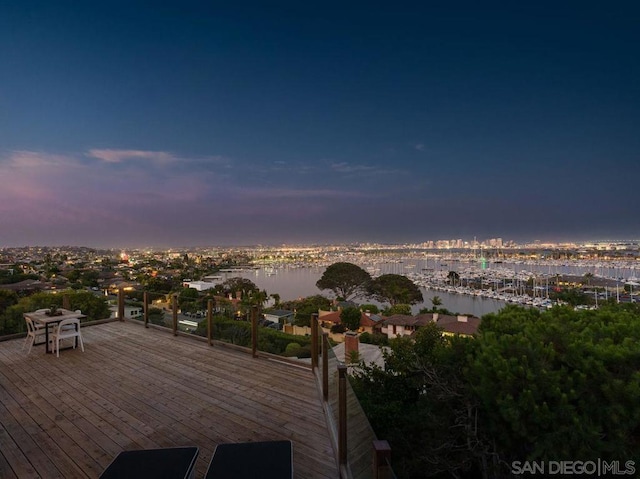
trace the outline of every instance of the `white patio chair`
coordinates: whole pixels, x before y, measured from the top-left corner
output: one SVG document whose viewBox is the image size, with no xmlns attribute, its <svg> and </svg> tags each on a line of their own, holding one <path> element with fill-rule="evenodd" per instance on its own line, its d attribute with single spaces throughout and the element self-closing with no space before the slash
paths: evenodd
<svg viewBox="0 0 640 479">
<path fill-rule="evenodd" d="M 66 330 L 75 330 L 75 325 L 73 324 L 68 324 L 63 328 Z M 78 315 L 82 315 L 81 310 L 75 310 L 75 314 L 76 312 Z"/>
<path fill-rule="evenodd" d="M 64 322 L 66 323 L 60 327 L 66 331 L 74 331 L 76 330 L 75 323 Z M 78 312 L 77 310 L 76 312 Z"/>
<path fill-rule="evenodd" d="M 29 354 L 33 345 L 38 337 L 45 337 L 45 333 L 46 333 L 44 325 L 34 323 L 31 319 L 25 316 L 25 319 L 27 327 L 27 335 L 22 350 L 29 344 L 27 354 Z"/>
<path fill-rule="evenodd" d="M 60 345 L 60 340 L 72 338 L 77 338 L 81 348 L 82 352 L 84 352 L 84 348 L 80 326 L 80 320 L 76 318 L 70 318 L 61 321 L 55 329 L 51 338 L 57 357 L 59 357 Z M 76 345 L 76 341 L 74 339 L 73 348 L 75 349 Z"/>
</svg>

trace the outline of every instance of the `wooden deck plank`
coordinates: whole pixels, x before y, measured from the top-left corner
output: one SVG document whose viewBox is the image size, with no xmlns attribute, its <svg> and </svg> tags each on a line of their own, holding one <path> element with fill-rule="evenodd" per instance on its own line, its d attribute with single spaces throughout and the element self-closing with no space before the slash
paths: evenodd
<svg viewBox="0 0 640 479">
<path fill-rule="evenodd" d="M 64 477 L 58 471 L 54 463 L 49 456 L 40 454 L 41 449 L 36 437 L 32 436 L 24 429 L 22 424 L 26 421 L 24 415 L 18 413 L 18 418 L 12 410 L 16 409 L 10 398 L 2 397 L 0 399 L 3 405 L 0 409 L 0 415 L 2 418 L 3 426 L 11 439 L 19 445 L 20 453 L 13 449 L 13 458 L 18 460 L 11 463 L 12 469 L 21 477 L 38 477 L 38 472 L 46 470 L 50 472 L 50 477 L 60 478 Z M 8 404 L 8 408 L 3 406 Z"/>
<path fill-rule="evenodd" d="M 227 410 L 230 414 L 237 413 L 235 409 L 237 405 L 254 406 L 258 403 L 272 410 L 272 420 L 282 409 L 287 410 L 294 405 L 287 405 L 286 394 L 281 397 L 275 397 L 260 390 L 260 385 L 257 381 L 238 391 L 235 381 L 231 380 L 224 384 L 219 376 L 213 375 L 225 370 L 218 366 L 217 369 L 206 371 L 206 377 L 215 382 L 217 395 L 228 395 L 225 400 L 218 403 L 223 407 L 227 404 L 233 404 L 234 410 Z M 193 394 L 196 405 L 200 401 L 212 400 L 213 398 L 200 394 L 204 383 L 191 381 L 185 385 L 180 381 L 171 381 L 171 388 L 177 390 L 184 389 L 185 394 Z M 175 379 L 181 376 L 180 372 L 182 367 L 174 362 L 168 362 L 162 365 L 166 373 Z M 307 415 L 306 419 L 307 423 L 311 421 L 324 429 L 326 424 L 321 411 L 314 415 Z M 288 390 L 288 381 L 283 381 L 280 385 L 274 384 L 265 390 L 270 393 L 276 390 Z M 278 427 L 290 427 L 288 413 Z M 256 361 L 249 357 L 245 357 L 246 364 L 255 365 Z M 308 393 L 313 390 L 314 386 L 310 385 Z M 140 371 L 141 376 L 146 375 L 145 371 Z M 190 404 L 185 404 L 186 409 L 190 409 Z M 264 366 L 260 366 L 259 370 L 264 370 Z M 122 351 L 114 351 L 121 355 Z M 311 374 L 307 371 L 303 372 L 307 375 Z M 249 369 L 245 367 L 245 372 Z"/>
<path fill-rule="evenodd" d="M 218 346 L 211 347 L 205 342 L 125 322 L 117 322 L 82 328 L 86 353 L 75 350 L 62 351 L 60 358 L 45 354 L 43 347 L 34 347 L 29 357 L 21 351 L 22 339 L 0 342 L 0 393 L 4 410 L 0 412 L 0 477 L 97 477 L 120 450 L 195 445 L 200 448 L 195 477 L 203 476 L 216 445 L 220 443 L 282 439 L 291 439 L 294 445 L 294 471 L 297 478 L 336 478 L 338 474 L 321 400 L 309 367 L 298 367 Z"/>
<path fill-rule="evenodd" d="M 193 404 L 201 404 L 205 402 L 213 403 L 224 412 L 223 419 L 229 423 L 227 427 L 236 432 L 242 429 L 248 435 L 230 438 L 231 442 L 237 442 L 251 440 L 267 440 L 280 437 L 281 429 L 291 429 L 293 441 L 297 438 L 297 432 L 299 425 L 291 422 L 288 413 L 275 428 L 271 428 L 268 436 L 260 436 L 265 433 L 264 427 L 255 421 L 254 415 L 246 416 L 246 409 L 238 409 L 238 405 L 245 402 L 246 396 L 252 391 L 248 389 L 242 389 L 242 395 L 232 394 L 224 401 L 216 402 L 213 398 L 197 394 L 200 389 L 198 383 L 194 384 L 182 385 L 178 382 L 172 382 L 171 386 L 177 390 L 184 387 L 189 389 L 190 394 L 194 395 Z M 279 412 L 274 408 L 272 403 L 262 404 L 266 408 L 261 414 L 266 415 L 271 415 L 271 423 L 274 424 L 275 419 Z M 177 375 L 180 368 L 173 361 L 163 364 L 167 372 L 172 371 Z M 191 407 L 190 403 L 184 407 L 199 415 L 199 409 Z M 249 357 L 243 359 L 252 365 L 257 363 Z M 299 453 L 310 452 L 301 444 Z M 309 435 L 315 433 L 307 427 L 304 434 Z M 221 393 L 222 385 L 218 383 L 217 393 Z M 173 394 L 168 393 L 168 400 L 174 400 Z M 256 407 L 256 399 L 254 395 L 252 404 Z M 324 451 L 331 455 L 330 447 Z M 147 372 L 141 370 L 140 374 L 144 376 Z M 231 390 L 235 387 L 231 381 Z M 227 404 L 234 405 L 227 408 Z M 255 409 L 249 412 L 255 413 Z M 226 419 L 229 416 L 231 420 Z"/>
<path fill-rule="evenodd" d="M 21 477 L 37 477 L 35 470 L 24 455 L 17 444 L 10 435 L 3 425 L 0 429 L 0 477 L 17 477 L 16 474 L 20 474 Z M 0 407 L 0 414 L 6 414 L 2 407 Z"/>
</svg>

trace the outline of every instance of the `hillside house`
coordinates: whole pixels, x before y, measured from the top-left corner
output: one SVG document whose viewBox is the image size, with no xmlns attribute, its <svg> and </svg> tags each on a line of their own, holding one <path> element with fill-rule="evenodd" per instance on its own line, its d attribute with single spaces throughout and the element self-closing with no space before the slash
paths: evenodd
<svg viewBox="0 0 640 479">
<path fill-rule="evenodd" d="M 365 332 L 372 333 L 380 331 L 382 318 L 381 316 L 366 311 L 361 313 L 360 328 L 359 332 Z M 341 323 L 340 318 L 341 311 L 327 311 L 319 310 L 318 319 L 322 327 L 328 329 L 336 325 Z"/>
<path fill-rule="evenodd" d="M 398 314 L 391 316 L 382 318 L 381 325 L 382 323 L 381 332 L 391 339 L 400 336 L 410 336 L 416 332 L 420 327 L 435 322 L 439 327 L 443 329 L 443 334 L 460 334 L 470 336 L 476 334 L 481 320 L 475 316 L 459 315 L 455 316 L 436 313 L 426 313 L 414 316 Z"/>
</svg>

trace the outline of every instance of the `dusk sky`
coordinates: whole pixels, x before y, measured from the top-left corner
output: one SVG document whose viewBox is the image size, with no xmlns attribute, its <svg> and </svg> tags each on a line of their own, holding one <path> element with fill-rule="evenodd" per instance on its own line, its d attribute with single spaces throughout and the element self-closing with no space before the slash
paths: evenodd
<svg viewBox="0 0 640 479">
<path fill-rule="evenodd" d="M 72 245 L 96 247 L 140 247 L 359 242 L 399 243 L 443 239 L 581 240 L 640 239 L 640 5 L 637 1 L 583 2 L 237 2 L 57 2 L 2 2 L 0 12 L 0 247 L 32 245 Z"/>
</svg>

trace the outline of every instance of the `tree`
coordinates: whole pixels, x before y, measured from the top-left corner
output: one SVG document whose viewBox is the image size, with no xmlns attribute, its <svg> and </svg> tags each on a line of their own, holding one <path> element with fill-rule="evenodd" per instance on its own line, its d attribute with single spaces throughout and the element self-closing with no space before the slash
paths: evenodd
<svg viewBox="0 0 640 479">
<path fill-rule="evenodd" d="M 331 306 L 331 301 L 327 298 L 320 295 L 316 295 L 283 304 L 287 309 L 296 311 L 295 320 L 295 324 L 299 326 L 309 326 L 310 324 L 311 314 L 316 313 L 321 309 L 324 310 L 329 310 Z"/>
<path fill-rule="evenodd" d="M 12 269 L 8 270 L 0 270 L 0 284 L 10 284 L 19 282 L 25 280 L 30 279 L 37 280 L 41 277 L 35 274 L 24 274 L 17 271 L 21 270 L 17 266 Z"/>
<path fill-rule="evenodd" d="M 179 301 L 192 301 L 198 298 L 199 296 L 199 292 L 194 288 L 187 287 L 183 287 L 181 291 L 179 293 Z"/>
<path fill-rule="evenodd" d="M 252 291 L 247 295 L 243 298 L 243 304 L 246 306 L 262 306 L 267 300 L 269 296 L 266 290 L 259 290 Z"/>
<path fill-rule="evenodd" d="M 60 294 L 53 294 L 42 292 L 33 294 L 27 297 L 21 298 L 16 304 L 9 306 L 0 319 L 0 329 L 3 334 L 10 334 L 24 331 L 24 324 L 23 313 L 53 306 L 58 307 L 62 307 L 62 300 L 64 295 L 69 296 L 70 309 L 75 310 L 81 310 L 83 314 L 87 316 L 87 321 L 109 318 L 111 313 L 106 300 L 104 296 L 98 296 L 88 291 L 81 291 L 67 290 Z"/>
<path fill-rule="evenodd" d="M 378 306 L 374 304 L 363 304 L 361 305 L 360 306 L 360 310 L 366 312 L 368 311 L 369 313 L 374 314 L 378 314 L 380 310 Z"/>
<path fill-rule="evenodd" d="M 550 293 L 550 298 L 554 300 L 560 300 L 565 302 L 572 306 L 584 304 L 590 304 L 595 301 L 592 296 L 584 293 L 581 289 L 575 288 L 567 288 L 560 291 L 554 291 Z"/>
<path fill-rule="evenodd" d="M 612 303 L 593 311 L 575 311 L 567 306 L 541 312 L 533 308 L 507 306 L 498 313 L 484 316 L 479 334 L 474 338 L 443 336 L 435 324 L 423 325 L 412 338 L 391 339 L 384 368 L 361 365 L 355 376 L 354 389 L 378 436 L 389 440 L 394 446 L 394 469 L 399 477 L 422 477 L 442 473 L 441 477 L 509 477 L 512 461 L 561 461 L 567 458 L 598 458 L 609 462 L 621 457 L 637 460 L 640 441 L 640 357 L 636 349 L 640 338 L 640 305 Z"/>
<path fill-rule="evenodd" d="M 415 304 L 423 301 L 423 294 L 415 283 L 405 276 L 396 274 L 384 274 L 374 279 L 369 283 L 368 294 L 372 297 L 381 302 L 389 302 L 392 306 L 400 303 L 407 304 Z"/>
<path fill-rule="evenodd" d="M 447 281 L 453 286 L 454 286 L 459 282 L 460 278 L 459 274 L 455 271 L 454 272 L 453 270 L 448 272 L 447 277 Z"/>
<path fill-rule="evenodd" d="M 278 293 L 274 293 L 269 295 L 274 301 L 274 307 L 278 307 L 280 303 L 281 298 L 279 294 Z"/>
<path fill-rule="evenodd" d="M 411 305 L 407 304 L 396 304 L 384 310 L 384 314 L 387 316 L 398 314 L 403 315 L 412 315 Z"/>
<path fill-rule="evenodd" d="M 226 295 L 230 294 L 234 296 L 239 292 L 240 292 L 242 298 L 253 293 L 259 292 L 259 288 L 250 280 L 246 278 L 238 277 L 233 277 L 228 279 L 221 284 L 221 291 Z"/>
<path fill-rule="evenodd" d="M 99 273 L 94 270 L 88 270 L 83 272 L 81 276 L 81 282 L 83 286 L 90 287 L 97 287 L 98 283 Z"/>
<path fill-rule="evenodd" d="M 612 304 L 593 311 L 576 311 L 568 307 L 558 307 L 543 313 L 533 309 L 510 307 L 484 317 L 476 343 L 477 348 L 466 373 L 467 379 L 480 404 L 479 424 L 488 436 L 494 438 L 503 461 L 541 461 L 562 460 L 567 457 L 583 458 L 596 457 L 606 460 L 614 460 L 618 457 L 637 458 L 640 441 L 640 405 L 637 400 L 640 394 L 640 359 L 637 348 L 640 337 L 639 309 L 636 304 L 628 307 Z"/>
<path fill-rule="evenodd" d="M 361 317 L 361 313 L 360 309 L 353 307 L 348 307 L 343 309 L 340 313 L 340 321 L 348 330 L 353 331 L 357 331 L 360 326 Z"/>
<path fill-rule="evenodd" d="M 347 300 L 358 293 L 363 292 L 367 284 L 372 279 L 369 273 L 355 264 L 344 262 L 338 262 L 327 267 L 322 276 L 316 283 L 317 287 L 322 290 L 327 289 L 333 291 L 336 296 L 341 297 Z"/>
<path fill-rule="evenodd" d="M 146 290 L 150 292 L 160 293 L 167 294 L 171 292 L 173 286 L 171 280 L 166 278 L 155 276 L 157 277 L 151 276 L 145 279 L 142 283 Z"/>
<path fill-rule="evenodd" d="M 164 320 L 164 312 L 162 309 L 155 307 L 150 307 L 148 311 L 149 320 L 152 324 L 163 325 L 164 325 L 165 321 Z"/>
<path fill-rule="evenodd" d="M 73 269 L 65 274 L 67 279 L 71 282 L 78 282 L 80 279 L 81 275 L 81 271 L 78 269 Z"/>
<path fill-rule="evenodd" d="M 180 291 L 178 295 L 178 304 L 180 309 L 184 312 L 193 312 L 197 311 L 200 307 L 199 297 L 199 293 L 196 289 L 188 287 L 183 287 Z"/>
<path fill-rule="evenodd" d="M 442 301 L 440 297 L 436 295 L 431 298 L 431 302 L 433 307 L 433 309 L 434 312 L 439 308 L 437 307 L 442 305 Z"/>
<path fill-rule="evenodd" d="M 68 294 L 70 305 L 72 310 L 80 310 L 87 316 L 87 320 L 92 320 L 105 319 L 110 317 L 111 313 L 109 306 L 104 296 L 98 296 L 88 291 L 77 291 L 72 293 L 67 290 L 64 294 Z M 40 306 L 44 308 L 49 306 Z"/>
<path fill-rule="evenodd" d="M 0 289 L 0 315 L 4 313 L 7 308 L 13 305 L 18 303 L 18 296 L 16 292 L 4 289 Z"/>
<path fill-rule="evenodd" d="M 361 365 L 355 371 L 353 385 L 355 391 L 378 436 L 389 440 L 394 450 L 394 470 L 399 477 L 462 477 L 465 472 L 471 470 L 485 454 L 489 447 L 483 442 L 475 423 L 476 405 L 461 375 L 466 363 L 466 356 L 473 348 L 472 340 L 466 338 L 446 337 L 436 325 L 432 323 L 417 330 L 414 338 L 394 338 L 389 343 L 390 349 L 384 352 L 385 367 Z M 482 477 L 470 473 L 467 477 Z"/>
</svg>

